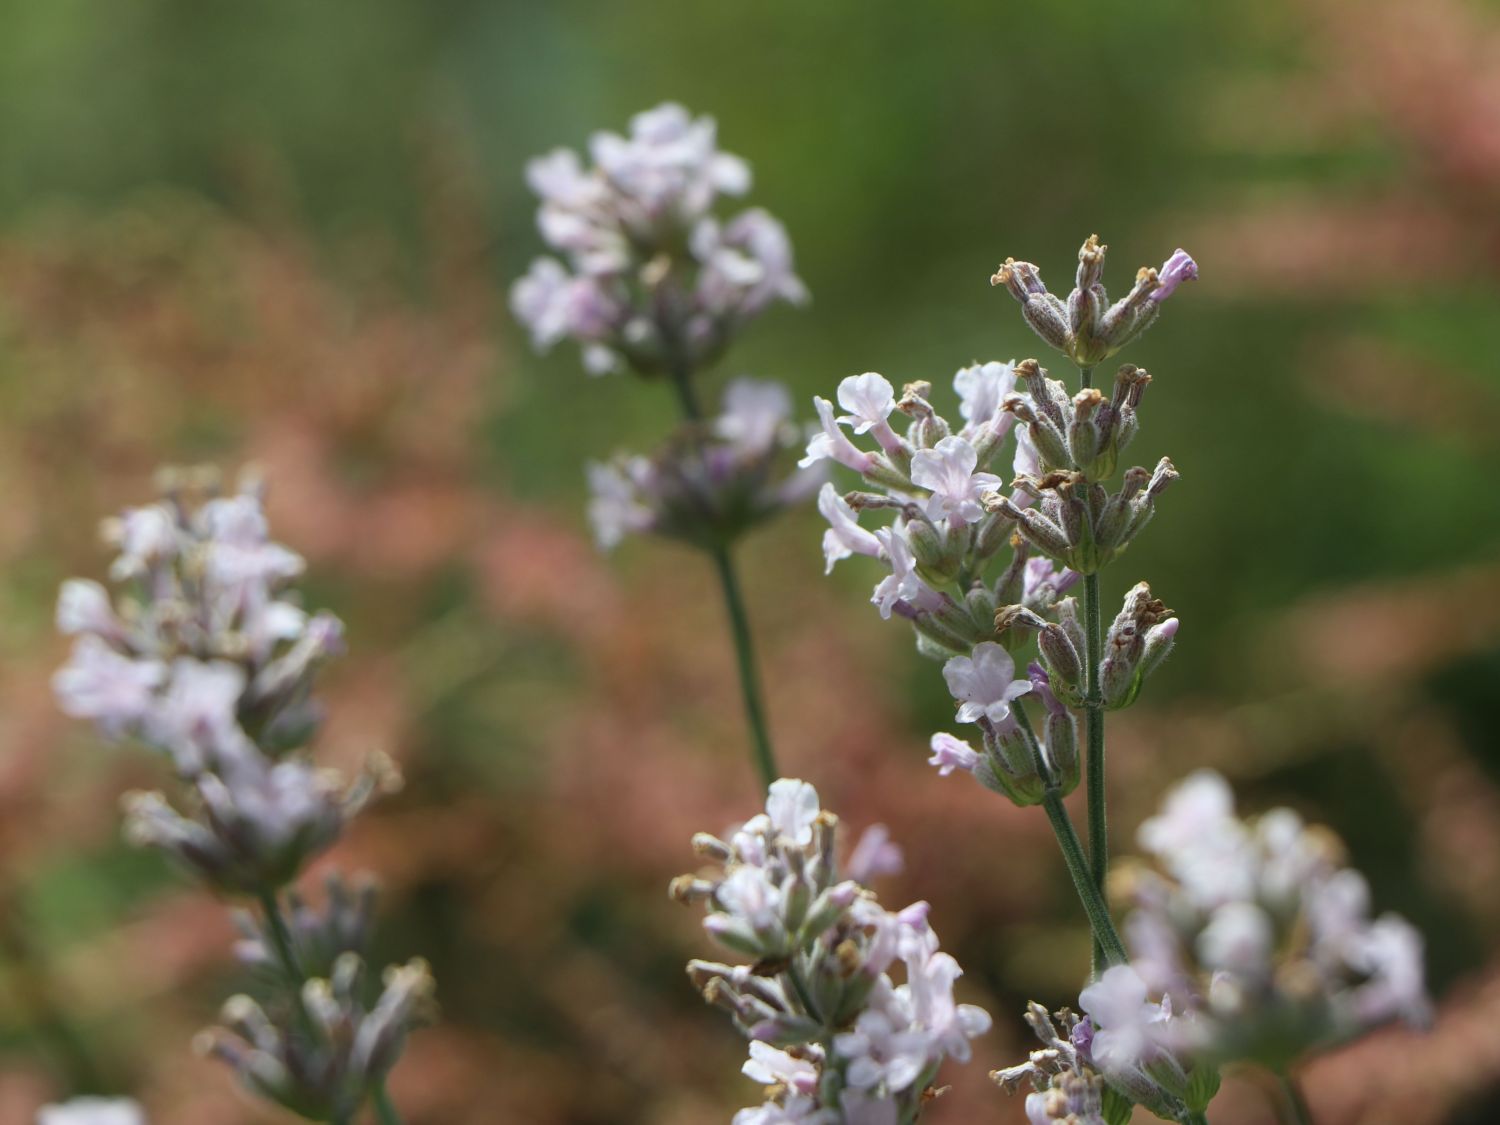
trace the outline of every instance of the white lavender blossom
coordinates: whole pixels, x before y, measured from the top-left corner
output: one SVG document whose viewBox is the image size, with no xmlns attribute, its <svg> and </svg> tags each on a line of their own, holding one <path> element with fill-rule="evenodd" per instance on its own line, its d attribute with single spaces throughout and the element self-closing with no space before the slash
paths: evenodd
<svg viewBox="0 0 1500 1125">
<path fill-rule="evenodd" d="M 790 242 L 781 224 L 762 208 L 751 208 L 723 221 L 714 212 L 720 197 L 743 195 L 751 186 L 748 164 L 717 148 L 715 123 L 670 102 L 632 118 L 628 137 L 601 131 L 589 141 L 591 164 L 562 148 L 528 163 L 526 179 L 541 201 L 537 224 L 544 240 L 563 258 L 539 258 L 511 290 L 511 307 L 542 351 L 569 337 L 581 345 L 586 367 L 595 374 L 632 368 L 644 374 L 691 372 L 716 358 L 741 327 L 778 300 L 800 305 L 808 294 L 795 273 Z"/>
<path fill-rule="evenodd" d="M 821 468 L 784 471 L 785 454 L 799 443 L 800 431 L 790 421 L 791 401 L 783 385 L 772 381 L 740 378 L 726 386 L 722 413 L 705 424 L 686 427 L 652 458 L 624 453 L 607 462 L 589 464 L 587 477 L 591 493 L 588 512 L 598 546 L 608 551 L 630 534 L 652 533 L 707 547 L 727 543 L 787 507 L 809 498 L 823 481 Z"/>
<path fill-rule="evenodd" d="M 720 865 L 715 874 L 674 879 L 671 893 L 681 901 L 706 903 L 705 930 L 725 948 L 756 958 L 755 966 L 692 961 L 687 972 L 707 1001 L 728 1011 L 751 1045 L 743 1073 L 766 1087 L 766 1103 L 737 1113 L 736 1124 L 791 1121 L 842 1123 L 912 1120 L 945 1058 L 969 1059 L 969 1041 L 989 1028 L 989 1017 L 981 1009 L 954 1001 L 953 988 L 961 971 L 951 956 L 940 951 L 923 902 L 895 914 L 884 910 L 861 880 L 899 863 L 884 833 L 862 839 L 845 867 L 837 862 L 836 818 L 821 809 L 812 785 L 782 778 L 771 785 L 765 811 L 721 838 L 701 834 L 693 841 L 700 854 Z M 899 961 L 905 967 L 905 983 L 895 984 L 887 971 Z"/>
<path fill-rule="evenodd" d="M 1115 877 L 1131 906 L 1123 931 L 1131 962 L 1110 970 L 1080 998 L 1093 1026 L 1093 1059 L 1108 1077 L 1134 1064 L 1149 1067 L 1158 1053 L 1213 1063 L 1250 1058 L 1279 1070 L 1307 1051 L 1347 1038 L 1389 1019 L 1423 1023 L 1431 1012 L 1423 981 L 1421 937 L 1408 923 L 1391 914 L 1370 918 L 1368 885 L 1358 873 L 1340 865 L 1341 849 L 1329 832 L 1305 826 L 1298 814 L 1282 807 L 1248 820 L 1235 816 L 1230 788 L 1220 775 L 1204 770 L 1190 776 L 1167 794 L 1160 813 L 1142 824 L 1137 841 L 1154 863 L 1119 868 Z"/>
</svg>

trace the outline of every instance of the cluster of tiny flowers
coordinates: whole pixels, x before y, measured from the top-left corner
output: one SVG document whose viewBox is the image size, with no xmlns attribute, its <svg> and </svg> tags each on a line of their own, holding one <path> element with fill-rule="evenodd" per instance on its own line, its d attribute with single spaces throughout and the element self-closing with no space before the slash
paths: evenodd
<svg viewBox="0 0 1500 1125">
<path fill-rule="evenodd" d="M 365 962 L 355 951 L 338 954 L 326 977 L 313 976 L 301 982 L 295 998 L 299 1015 L 294 1022 L 245 994 L 231 996 L 221 1010 L 222 1026 L 202 1033 L 196 1044 L 199 1051 L 222 1059 L 236 1071 L 248 1088 L 310 1120 L 345 1121 L 396 1063 L 411 1029 L 431 1020 L 434 1014 L 433 979 L 426 963 L 420 959 L 386 968 L 377 998 L 369 1004 Z"/>
<path fill-rule="evenodd" d="M 991 1072 L 990 1077 L 1003 1088 L 1012 1092 L 1028 1081 L 1033 1091 L 1026 1096 L 1025 1109 L 1030 1125 L 1053 1125 L 1059 1121 L 1071 1125 L 1122 1125 L 1129 1115 L 1130 1102 L 1119 1097 L 1090 1063 L 1087 1053 L 1087 1026 L 1067 1008 L 1050 1015 L 1041 1004 L 1030 1002 L 1025 1020 L 1042 1044 L 1023 1064 Z"/>
<path fill-rule="evenodd" d="M 91 580 L 64 583 L 57 607 L 57 627 L 76 638 L 70 660 L 54 675 L 54 691 L 65 713 L 92 720 L 109 741 L 136 740 L 167 756 L 183 784 L 177 804 L 159 791 L 125 795 L 127 839 L 162 850 L 189 874 L 220 893 L 271 902 L 343 829 L 376 792 L 394 789 L 400 781 L 389 761 L 377 756 L 352 783 L 312 764 L 304 747 L 318 725 L 319 709 L 311 691 L 316 671 L 342 648 L 342 626 L 333 615 L 303 610 L 290 586 L 303 570 L 303 559 L 270 538 L 259 487 L 252 481 L 226 496 L 210 471 L 164 471 L 161 500 L 105 522 L 105 537 L 119 552 L 110 569 L 118 594 Z M 408 1025 L 421 1015 L 432 982 L 421 962 L 393 971 L 385 992 L 368 1012 L 356 994 L 362 972 L 358 954 L 369 925 L 369 891 L 351 892 L 334 879 L 321 915 L 293 896 L 293 930 L 283 933 L 279 917 L 242 920 L 241 958 L 270 978 L 272 1017 L 246 996 L 231 1000 L 226 1018 L 248 1046 L 227 1035 L 212 1038 L 217 1053 L 234 1063 L 250 1086 L 304 1115 L 349 1113 L 394 1060 Z"/>
<path fill-rule="evenodd" d="M 764 210 L 751 207 L 724 221 L 713 213 L 720 196 L 741 196 L 750 188 L 751 172 L 743 159 L 717 150 L 715 123 L 670 102 L 632 118 L 628 137 L 602 131 L 590 138 L 588 166 L 576 152 L 562 148 L 528 163 L 527 180 L 542 202 L 537 219 L 542 237 L 562 258 L 539 257 L 512 289 L 511 307 L 543 351 L 568 337 L 580 343 L 586 367 L 595 374 L 631 368 L 645 374 L 697 369 L 717 357 L 740 327 L 776 301 L 803 302 L 807 293 L 794 272 L 790 243 L 781 224 Z"/>
<path fill-rule="evenodd" d="M 1042 339 L 1069 357 L 1079 367 L 1091 367 L 1111 356 L 1149 327 L 1159 315 L 1160 306 L 1182 282 L 1197 279 L 1199 269 L 1191 257 L 1179 247 L 1159 269 L 1144 267 L 1137 272 L 1134 286 L 1126 296 L 1111 305 L 1102 282 L 1107 248 L 1092 234 L 1081 248 L 1074 289 L 1065 301 L 1047 290 L 1035 265 L 1007 258 L 991 279 L 993 285 L 1004 285 L 1020 304 L 1024 319 Z"/>
<path fill-rule="evenodd" d="M 1161 1053 L 1214 1062 L 1251 1058 L 1278 1070 L 1310 1048 L 1346 1038 L 1396 1017 L 1420 1024 L 1429 1017 L 1420 935 L 1410 924 L 1391 914 L 1370 918 L 1368 884 L 1358 872 L 1342 866 L 1340 842 L 1328 831 L 1306 825 L 1294 811 L 1281 807 L 1249 820 L 1236 817 L 1230 787 L 1218 773 L 1200 770 L 1169 792 L 1159 814 L 1141 825 L 1137 842 L 1155 863 L 1117 869 L 1116 886 L 1132 907 L 1123 931 L 1131 963 L 1109 969 L 1080 999 L 1093 1027 L 1093 1060 L 1111 1078 Z"/>
<path fill-rule="evenodd" d="M 167 473 L 163 499 L 106 522 L 104 534 L 120 551 L 109 572 L 122 589 L 116 599 L 97 581 L 74 579 L 63 584 L 57 607 L 58 629 L 76 637 L 71 657 L 52 681 L 60 706 L 70 716 L 91 719 L 108 740 L 137 739 L 168 755 L 190 792 L 191 811 L 182 815 L 159 792 L 127 794 L 127 831 L 133 841 L 161 848 L 197 877 L 223 892 L 244 893 L 282 884 L 337 838 L 346 822 L 390 774 L 381 762 L 350 786 L 297 753 L 317 726 L 318 710 L 309 692 L 314 673 L 342 647 L 342 625 L 329 613 L 307 614 L 285 591 L 303 569 L 302 558 L 269 538 L 259 492 L 253 485 L 233 495 L 212 495 L 194 507 L 192 474 Z"/>
<path fill-rule="evenodd" d="M 828 400 L 814 399 L 822 425 L 808 446 L 804 467 L 826 459 L 859 473 L 870 488 L 841 495 L 830 483 L 819 494 L 819 508 L 830 525 L 823 544 L 828 567 L 854 554 L 876 558 L 889 569 L 871 597 L 883 616 L 910 620 L 921 651 L 942 661 L 960 722 L 979 726 L 982 750 L 944 731 L 933 736 L 931 762 L 944 776 L 960 769 L 1021 805 L 1039 803 L 1049 789 L 1064 794 L 1079 783 L 1076 708 L 1128 706 L 1173 646 L 1178 621 L 1144 583 L 1131 590 L 1105 641 L 1097 669 L 1088 669 L 1086 636 L 1070 587 L 1120 554 L 1152 518 L 1158 496 L 1178 476 L 1170 461 L 1126 470 L 1120 490 L 1110 495 L 1102 485 L 1139 429 L 1137 412 L 1151 376 L 1130 364 L 1119 369 L 1111 395 L 1089 386 L 1072 397 L 1032 358 L 1018 363 L 983 363 L 960 369 L 953 380 L 963 424 L 956 426 L 934 410 L 930 382 L 909 383 L 898 398 L 890 382 L 875 372 L 846 378 L 838 386 L 839 416 Z M 1080 252 L 1079 287 L 1065 304 L 1049 296 L 1026 263 L 1008 263 L 1001 274 L 1026 278 L 1028 301 L 1058 312 L 1065 333 L 1049 338 L 1070 355 L 1108 343 L 1107 355 L 1143 329 L 1174 286 L 1197 272 L 1180 250 L 1162 271 L 1143 270 L 1135 292 L 1113 309 L 1102 303 L 1103 247 L 1091 236 Z M 1009 484 L 994 472 L 1012 428 L 1016 433 Z M 1039 737 L 1020 700 L 1029 695 L 1041 705 L 1046 726 Z M 873 529 L 860 524 L 864 512 L 892 512 L 889 525 Z M 1100 682 L 1098 699 L 1085 700 L 1091 670 Z M 1039 660 L 1025 660 L 1033 635 Z M 891 422 L 898 413 L 905 416 L 904 435 Z M 874 449 L 853 440 L 862 434 L 874 440 Z"/>
<path fill-rule="evenodd" d="M 64 1103 L 43 1106 L 37 1113 L 34 1125 L 146 1125 L 146 1117 L 139 1104 L 130 1099 L 97 1097 L 88 1096 L 76 1098 Z"/>
<path fill-rule="evenodd" d="M 952 957 L 940 951 L 922 901 L 894 914 L 881 907 L 867 884 L 876 876 L 900 869 L 901 855 L 878 825 L 865 833 L 841 868 L 837 856 L 837 819 L 821 809 L 815 788 L 801 780 L 781 779 L 772 784 L 764 811 L 722 838 L 700 833 L 693 841 L 699 854 L 720 866 L 712 875 L 684 875 L 672 883 L 675 899 L 706 904 L 705 930 L 726 949 L 755 958 L 753 965 L 691 961 L 688 974 L 708 1002 L 726 1010 L 751 1042 L 743 1073 L 766 1087 L 764 1104 L 737 1112 L 734 1125 L 896 1125 L 914 1120 L 945 1056 L 968 1061 L 969 1040 L 989 1029 L 989 1015 L 975 1006 L 955 1003 L 952 987 L 962 972 Z M 906 982 L 896 986 L 888 972 L 900 961 Z"/>
<path fill-rule="evenodd" d="M 588 513 L 598 544 L 610 550 L 627 535 L 648 532 L 705 546 L 725 543 L 788 506 L 808 499 L 825 477 L 818 468 L 783 472 L 784 453 L 801 445 L 802 430 L 790 422 L 791 400 L 786 388 L 778 382 L 741 378 L 727 384 L 721 414 L 705 423 L 685 426 L 657 455 L 621 454 L 607 462 L 592 462 L 587 469 L 591 496 Z"/>
</svg>

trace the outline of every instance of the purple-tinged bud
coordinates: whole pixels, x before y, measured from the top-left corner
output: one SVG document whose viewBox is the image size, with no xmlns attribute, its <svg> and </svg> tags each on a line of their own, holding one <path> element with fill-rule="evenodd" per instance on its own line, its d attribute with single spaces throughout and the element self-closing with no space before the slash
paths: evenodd
<svg viewBox="0 0 1500 1125">
<path fill-rule="evenodd" d="M 1148 496 L 1154 500 L 1171 484 L 1179 478 L 1179 474 L 1172 463 L 1167 457 L 1162 457 L 1152 474 L 1147 489 Z"/>
<path fill-rule="evenodd" d="M 992 285 L 1005 285 L 1022 307 L 1023 318 L 1043 340 L 1059 350 L 1068 352 L 1071 340 L 1067 307 L 1063 301 L 1049 292 L 1041 281 L 1035 265 L 1008 258 L 991 278 Z"/>
<path fill-rule="evenodd" d="M 1074 647 L 1075 653 L 1081 654 L 1086 652 L 1085 632 L 1078 616 L 1078 603 L 1076 598 L 1066 597 L 1057 602 L 1053 608 L 1057 615 L 1058 622 Z"/>
<path fill-rule="evenodd" d="M 1029 630 L 1039 632 L 1047 628 L 1049 624 L 1033 610 L 1021 604 L 1015 604 L 1000 607 L 992 616 L 994 628 L 997 633 L 1005 633 L 1012 630 Z"/>
<path fill-rule="evenodd" d="M 1091 234 L 1081 246 L 1078 256 L 1079 264 L 1075 279 L 1076 289 L 1087 290 L 1101 284 L 1103 275 L 1107 246 L 1100 243 L 1097 234 Z"/>
<path fill-rule="evenodd" d="M 1046 711 L 1051 715 L 1066 712 L 1066 708 L 1059 700 L 1054 692 L 1049 672 L 1039 663 L 1033 662 L 1028 665 L 1028 678 L 1032 684 L 1033 693 L 1042 703 Z M 1050 628 L 1059 628 L 1053 624 Z"/>
<path fill-rule="evenodd" d="M 1168 656 L 1174 645 L 1179 626 L 1179 619 L 1174 617 L 1160 623 L 1146 633 L 1137 674 L 1143 678 L 1150 676 Z"/>
<path fill-rule="evenodd" d="M 1163 265 L 1159 272 L 1160 285 L 1148 296 L 1151 301 L 1159 303 L 1170 297 L 1177 287 L 1184 281 L 1194 281 L 1198 279 L 1198 268 L 1196 262 L 1182 249 L 1178 247 Z"/>
<path fill-rule="evenodd" d="M 1039 649 L 1045 661 L 1055 690 L 1075 704 L 1081 700 L 1083 674 L 1082 659 L 1064 627 L 1056 623 L 1048 623 L 1038 638 Z"/>
<path fill-rule="evenodd" d="M 1046 755 L 1053 774 L 1054 785 L 1064 796 L 1075 790 L 1081 779 L 1081 768 L 1077 745 L 1077 724 L 1073 713 L 1065 708 L 1061 708 L 1056 711 L 1049 711 L 1045 726 Z"/>
<path fill-rule="evenodd" d="M 1073 414 L 1067 429 L 1067 442 L 1072 464 L 1094 479 L 1109 475 L 1113 468 L 1113 457 L 1108 458 L 1108 468 L 1095 466 L 1096 458 L 1108 449 L 1105 443 L 1106 435 L 1101 432 L 1095 417 L 1104 401 L 1101 392 L 1096 388 L 1087 388 L 1073 397 Z"/>
<path fill-rule="evenodd" d="M 1125 471 L 1120 491 L 1109 497 L 1098 513 L 1095 525 L 1095 541 L 1102 550 L 1113 550 L 1123 545 L 1127 529 L 1130 525 L 1132 512 L 1131 501 L 1149 482 L 1152 476 L 1146 469 L 1136 466 Z"/>
<path fill-rule="evenodd" d="M 1057 560 L 1067 562 L 1073 546 L 1067 535 L 1058 524 L 1032 508 L 1018 509 L 1007 499 L 1000 510 L 1017 521 L 1019 532 L 1043 553 Z"/>
</svg>

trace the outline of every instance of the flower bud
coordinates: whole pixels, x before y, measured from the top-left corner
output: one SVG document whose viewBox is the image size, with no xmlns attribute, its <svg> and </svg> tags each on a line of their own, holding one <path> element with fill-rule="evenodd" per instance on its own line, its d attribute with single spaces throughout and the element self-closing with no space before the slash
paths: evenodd
<svg viewBox="0 0 1500 1125">
<path fill-rule="evenodd" d="M 1007 258 L 990 280 L 992 285 L 1005 285 L 1012 295 L 1021 305 L 1023 318 L 1044 341 L 1065 353 L 1069 350 L 1070 340 L 1067 308 L 1060 299 L 1048 292 L 1033 264 Z"/>
<path fill-rule="evenodd" d="M 1039 650 L 1046 663 L 1053 690 L 1062 698 L 1076 706 L 1081 702 L 1083 689 L 1083 662 L 1066 629 L 1058 623 L 1048 623 L 1038 637 Z"/>
<path fill-rule="evenodd" d="M 1146 676 L 1163 661 L 1171 648 L 1176 631 L 1176 622 L 1171 617 L 1172 612 L 1160 600 L 1153 598 L 1148 583 L 1141 582 L 1127 593 L 1122 610 L 1111 625 L 1105 640 L 1105 653 L 1100 669 L 1100 685 L 1106 708 L 1117 709 L 1130 705 L 1138 695 Z M 1151 643 L 1151 662 L 1145 662 L 1148 638 Z"/>
</svg>

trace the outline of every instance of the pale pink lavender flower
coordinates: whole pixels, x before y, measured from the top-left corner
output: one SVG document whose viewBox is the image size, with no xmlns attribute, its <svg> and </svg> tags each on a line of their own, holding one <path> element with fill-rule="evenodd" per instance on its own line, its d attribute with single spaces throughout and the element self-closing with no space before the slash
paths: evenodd
<svg viewBox="0 0 1500 1125">
<path fill-rule="evenodd" d="M 1148 296 L 1151 301 L 1159 303 L 1169 298 L 1179 285 L 1185 281 L 1193 281 L 1198 279 L 1198 268 L 1196 263 L 1186 251 L 1178 247 L 1158 271 L 1160 283 Z"/>
<path fill-rule="evenodd" d="M 237 711 L 246 687 L 245 669 L 225 660 L 204 661 L 181 656 L 173 663 L 167 689 L 155 702 L 146 724 L 149 741 L 170 751 L 181 773 L 192 776 L 211 766 L 246 757 L 254 752 L 238 721 Z"/>
<path fill-rule="evenodd" d="M 63 582 L 56 607 L 55 624 L 59 632 L 65 635 L 92 633 L 105 637 L 118 636 L 121 627 L 108 593 L 103 586 L 92 580 L 73 579 Z"/>
<path fill-rule="evenodd" d="M 862 885 L 869 886 L 876 878 L 899 874 L 904 868 L 904 853 L 900 846 L 891 840 L 889 831 L 884 824 L 871 824 L 861 835 L 851 852 L 845 865 L 845 870 L 849 878 Z"/>
<path fill-rule="evenodd" d="M 653 529 L 657 516 L 645 500 L 655 477 L 651 462 L 643 456 L 635 455 L 621 458 L 611 463 L 590 462 L 585 466 L 591 495 L 586 512 L 597 543 L 602 550 L 614 549 L 628 534 L 643 533 Z"/>
<path fill-rule="evenodd" d="M 166 678 L 166 667 L 161 661 L 147 658 L 133 658 L 119 652 L 96 634 L 84 634 L 75 644 L 69 661 L 53 675 L 52 686 L 60 708 L 71 717 L 92 720 L 107 737 L 116 738 L 138 725 L 153 707 L 156 690 Z"/>
<path fill-rule="evenodd" d="M 1138 973 L 1129 965 L 1117 965 L 1109 968 L 1081 992 L 1078 1002 L 1092 1023 L 1091 1058 L 1106 1074 L 1125 1072 L 1146 1066 L 1164 1051 L 1167 1025 L 1171 1018 L 1170 1004 L 1165 1001 L 1152 1003 L 1148 998 L 1147 986 Z"/>
<path fill-rule="evenodd" d="M 878 605 L 882 618 L 889 619 L 898 605 L 904 605 L 915 611 L 931 611 L 941 604 L 941 597 L 928 586 L 916 571 L 914 555 L 900 527 L 884 527 L 874 533 L 883 556 L 891 568 L 891 573 L 877 584 L 872 595 L 872 603 Z"/>
<path fill-rule="evenodd" d="M 814 405 L 822 428 L 809 439 L 805 455 L 799 462 L 799 466 L 806 468 L 821 460 L 829 459 L 863 474 L 875 466 L 875 459 L 873 455 L 857 448 L 843 432 L 834 416 L 832 403 L 820 397 L 814 397 Z"/>
<path fill-rule="evenodd" d="M 795 1057 L 782 1050 L 760 1041 L 751 1041 L 748 1046 L 749 1057 L 742 1067 L 742 1073 L 754 1081 L 766 1086 L 781 1085 L 793 1094 L 805 1096 L 816 1094 L 820 1075 L 819 1066 L 803 1057 Z M 814 1046 L 811 1052 L 816 1057 L 822 1052 Z"/>
<path fill-rule="evenodd" d="M 722 196 L 743 194 L 751 184 L 746 162 L 717 148 L 715 123 L 669 103 L 633 117 L 628 137 L 603 131 L 590 138 L 591 166 L 562 148 L 529 163 L 527 181 L 539 198 L 538 228 L 544 240 L 567 260 L 539 258 L 511 290 L 511 308 L 543 352 L 568 337 L 580 344 L 587 369 L 595 374 L 632 367 L 643 373 L 694 371 L 718 355 L 736 331 L 775 302 L 804 303 L 807 291 L 794 271 L 790 241 L 778 220 L 756 207 L 721 222 L 713 210 Z"/>
<path fill-rule="evenodd" d="M 952 527 L 975 522 L 985 514 L 981 499 L 985 491 L 999 487 L 1000 479 L 992 473 L 976 471 L 978 455 L 973 445 L 961 436 L 951 435 L 938 442 L 935 447 L 919 450 L 912 456 L 911 475 L 913 483 L 932 492 L 926 508 L 930 520 L 946 519 Z"/>
<path fill-rule="evenodd" d="M 120 554 L 111 567 L 110 577 L 117 581 L 141 576 L 153 567 L 173 559 L 178 551 L 180 533 L 175 515 L 166 504 L 154 504 L 125 511 L 118 521 L 106 524 L 106 530 L 120 548 Z"/>
<path fill-rule="evenodd" d="M 950 775 L 956 770 L 972 773 L 980 762 L 980 755 L 967 743 L 946 732 L 938 732 L 931 735 L 930 746 L 933 755 L 927 760 L 929 764 L 937 767 L 939 775 L 945 777 Z"/>
<path fill-rule="evenodd" d="M 826 562 L 825 573 L 830 573 L 837 562 L 854 554 L 880 557 L 882 550 L 881 543 L 875 534 L 861 527 L 858 522 L 858 516 L 831 483 L 825 482 L 819 491 L 817 505 L 819 511 L 830 524 L 823 537 L 823 549 Z"/>
<path fill-rule="evenodd" d="M 765 453 L 782 442 L 792 410 L 791 396 L 784 385 L 775 381 L 740 378 L 730 382 L 725 388 L 721 414 L 714 420 L 713 431 L 741 454 L 754 457 Z"/>
<path fill-rule="evenodd" d="M 991 361 L 962 368 L 954 376 L 953 385 L 960 398 L 959 412 L 969 425 L 975 429 L 995 419 L 1006 396 L 1013 391 L 1015 380 L 1014 361 L 1007 363 Z"/>
<path fill-rule="evenodd" d="M 855 434 L 870 433 L 887 453 L 901 449 L 901 441 L 890 425 L 888 420 L 896 405 L 893 387 L 883 376 L 871 371 L 860 375 L 846 377 L 840 382 L 837 392 L 839 404 L 850 413 L 837 419 L 839 423 L 849 425 Z"/>
<path fill-rule="evenodd" d="M 971 656 L 950 658 L 944 666 L 944 676 L 951 694 L 960 705 L 956 714 L 959 722 L 978 722 L 984 719 L 993 724 L 1000 724 L 1010 717 L 1012 703 L 1033 689 L 1030 680 L 1016 677 L 1014 662 L 1009 653 L 1003 646 L 993 642 L 984 642 L 974 647 Z"/>
</svg>

